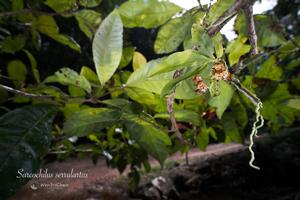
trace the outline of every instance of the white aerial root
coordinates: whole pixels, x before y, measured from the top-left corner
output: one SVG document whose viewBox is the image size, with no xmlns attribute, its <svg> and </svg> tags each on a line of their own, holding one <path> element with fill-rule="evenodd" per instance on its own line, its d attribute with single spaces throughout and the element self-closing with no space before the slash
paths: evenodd
<svg viewBox="0 0 300 200">
<path fill-rule="evenodd" d="M 250 143 L 248 147 L 249 150 L 251 154 L 251 158 L 249 162 L 249 166 L 255 169 L 259 170 L 260 168 L 257 166 L 253 164 L 253 163 L 255 159 L 255 154 L 253 150 L 254 140 L 254 136 L 257 137 L 258 137 L 258 129 L 264 126 L 264 119 L 260 112 L 260 111 L 263 106 L 263 105 L 259 98 L 257 97 L 241 85 L 238 79 L 234 79 L 232 82 L 232 83 L 237 89 L 239 91 L 245 95 L 256 107 L 255 111 L 256 115 L 256 119 L 252 127 L 252 131 L 250 135 Z"/>
</svg>

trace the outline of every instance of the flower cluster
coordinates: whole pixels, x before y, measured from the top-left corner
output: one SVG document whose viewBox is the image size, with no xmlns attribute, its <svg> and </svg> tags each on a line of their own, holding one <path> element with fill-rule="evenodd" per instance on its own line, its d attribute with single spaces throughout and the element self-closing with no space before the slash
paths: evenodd
<svg viewBox="0 0 300 200">
<path fill-rule="evenodd" d="M 218 62 L 214 64 L 212 74 L 212 79 L 215 80 L 227 80 L 225 81 L 231 80 L 232 76 L 228 70 L 225 66 L 223 62 Z"/>
<path fill-rule="evenodd" d="M 208 87 L 201 77 L 200 75 L 196 75 L 193 79 L 194 82 L 196 86 L 196 90 L 194 91 L 204 93 L 208 90 Z"/>
</svg>

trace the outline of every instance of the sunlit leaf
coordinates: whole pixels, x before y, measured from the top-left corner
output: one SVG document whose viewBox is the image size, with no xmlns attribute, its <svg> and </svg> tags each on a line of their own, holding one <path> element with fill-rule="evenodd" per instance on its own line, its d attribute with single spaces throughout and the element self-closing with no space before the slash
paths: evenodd
<svg viewBox="0 0 300 200">
<path fill-rule="evenodd" d="M 245 44 L 247 38 L 240 37 L 230 42 L 226 49 L 226 53 L 229 53 L 229 61 L 230 65 L 234 65 L 234 64 L 238 63 L 239 60 L 241 56 L 242 56 L 249 52 L 251 48 L 250 45 Z"/>
<path fill-rule="evenodd" d="M 75 16 L 75 17 L 78 22 L 79 27 L 84 34 L 90 39 L 93 37 L 101 21 L 101 14 L 93 10 L 85 9 L 81 11 L 76 13 Z"/>
<path fill-rule="evenodd" d="M 147 63 L 147 61 L 143 54 L 142 54 L 139 52 L 135 51 L 133 56 L 133 60 L 132 64 L 134 71 L 136 70 Z"/>
</svg>

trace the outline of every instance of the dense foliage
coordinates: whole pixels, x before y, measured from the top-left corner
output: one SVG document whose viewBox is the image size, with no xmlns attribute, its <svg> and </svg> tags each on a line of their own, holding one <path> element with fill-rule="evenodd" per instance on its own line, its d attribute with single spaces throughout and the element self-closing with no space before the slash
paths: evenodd
<svg viewBox="0 0 300 200">
<path fill-rule="evenodd" d="M 296 95 L 300 90 L 299 64 L 299 49 L 300 37 L 295 36 L 296 30 L 290 34 L 273 15 L 262 14 L 254 16 L 259 54 L 253 56 L 246 16 L 243 9 L 238 10 L 234 28 L 238 36 L 232 41 L 227 41 L 222 34 L 209 32 L 224 12 L 234 4 L 235 0 L 219 1 L 211 6 L 203 4 L 187 11 L 168 1 L 145 0 L 112 1 L 90 0 L 14 0 L 0 2 L 0 54 L 1 58 L 0 89 L 1 116 L 0 121 L 0 155 L 1 199 L 11 195 L 27 180 L 15 179 L 17 170 L 21 168 L 30 173 L 36 171 L 42 163 L 42 158 L 50 154 L 56 154 L 58 159 L 64 159 L 73 155 L 81 157 L 89 153 L 96 162 L 98 157 L 104 156 L 109 166 L 118 168 L 121 173 L 129 165 L 133 189 L 139 180 L 138 170 L 144 167 L 146 171 L 150 171 L 149 156 L 154 157 L 162 166 L 168 155 L 178 151 L 185 152 L 195 145 L 204 150 L 210 142 L 234 142 L 243 143 L 255 119 L 255 105 L 262 101 L 263 105 L 261 112 L 266 121 L 265 130 L 274 133 L 285 127 L 293 126 L 300 116 L 299 108 L 300 100 Z M 156 39 L 152 43 L 153 33 Z M 153 49 L 146 48 L 151 44 Z"/>
</svg>

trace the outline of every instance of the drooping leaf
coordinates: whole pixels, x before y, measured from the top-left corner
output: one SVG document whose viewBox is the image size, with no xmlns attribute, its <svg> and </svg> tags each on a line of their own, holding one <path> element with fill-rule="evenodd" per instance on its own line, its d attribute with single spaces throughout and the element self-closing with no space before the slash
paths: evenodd
<svg viewBox="0 0 300 200">
<path fill-rule="evenodd" d="M 26 40 L 27 38 L 23 35 L 19 35 L 12 37 L 13 36 L 9 36 L 5 38 L 4 39 L 4 40 L 0 42 L 0 51 L 4 52 L 5 53 L 15 53 L 19 51 L 25 46 Z"/>
<path fill-rule="evenodd" d="M 23 185 L 29 180 L 26 178 L 16 178 L 21 176 L 19 172 L 23 174 L 28 173 L 35 173 L 39 168 L 42 163 L 42 159 L 47 153 L 51 143 L 51 132 L 52 122 L 56 112 L 55 106 L 47 105 L 35 105 L 33 106 L 29 106 L 17 109 L 9 112 L 0 117 L 0 145 L 1 149 L 0 156 L 0 165 L 1 187 L 0 189 L 1 199 L 6 199 L 13 194 Z"/>
<path fill-rule="evenodd" d="M 156 127 L 150 123 L 132 115 L 133 116 L 127 116 L 125 119 L 125 124 L 128 131 L 132 139 L 135 141 L 144 149 L 154 158 L 159 161 L 162 166 L 163 164 L 169 153 L 168 145 L 169 146 L 171 145 L 171 141 L 167 133 Z"/>
<path fill-rule="evenodd" d="M 31 66 L 32 73 L 37 83 L 40 83 L 40 75 L 37 67 L 37 63 L 35 58 L 34 57 L 29 51 L 25 50 L 23 50 L 26 54 L 30 62 Z"/>
<path fill-rule="evenodd" d="M 123 27 L 121 19 L 117 10 L 115 10 L 108 16 L 106 18 L 102 23 L 97 31 L 93 41 L 93 58 L 97 74 L 101 84 L 105 84 L 112 76 L 118 67 L 121 59 L 123 42 L 122 36 L 123 32 Z"/>
<path fill-rule="evenodd" d="M 189 33 L 192 22 L 192 16 L 188 15 L 187 16 L 179 17 L 171 20 L 164 25 L 160 28 L 154 45 L 154 50 L 157 54 L 170 53 L 176 50 L 183 41 L 187 34 Z"/>
<path fill-rule="evenodd" d="M 49 35 L 49 37 L 50 37 L 58 42 L 67 46 L 76 51 L 79 51 L 80 53 L 80 45 L 71 37 L 67 35 L 61 34 L 52 34 L 54 35 Z"/>
<path fill-rule="evenodd" d="M 83 89 L 87 92 L 90 93 L 91 91 L 91 86 L 89 82 L 84 76 L 80 75 L 75 71 L 69 68 L 63 68 L 59 70 L 61 71 L 54 72 L 56 73 L 52 76 L 47 77 L 45 81 L 43 82 L 48 83 L 53 82 L 57 82 L 63 85 L 71 85 L 76 86 Z"/>
<path fill-rule="evenodd" d="M 101 14 L 93 10 L 85 9 L 81 11 L 76 13 L 75 16 L 75 17 L 78 22 L 79 27 L 84 34 L 90 39 L 93 37 L 101 21 Z"/>
<path fill-rule="evenodd" d="M 182 122 L 191 123 L 196 126 L 199 126 L 200 124 L 200 115 L 197 113 L 193 111 L 187 110 L 175 110 L 174 112 L 176 120 L 177 121 Z M 167 113 L 159 113 L 155 115 L 154 118 L 165 119 L 170 119 L 170 115 Z"/>
<path fill-rule="evenodd" d="M 181 10 L 181 8 L 174 4 L 168 1 L 148 0 L 147 1 L 141 0 L 129 0 L 121 5 L 119 9 L 122 20 L 125 27 L 133 28 L 135 27 L 154 28 L 159 26 L 163 24 L 168 21 L 171 17 Z"/>
<path fill-rule="evenodd" d="M 134 71 L 141 67 L 147 63 L 147 61 L 143 54 L 142 54 L 139 52 L 135 51 L 133 57 L 132 65 L 134 70 Z"/>
<path fill-rule="evenodd" d="M 263 78 L 276 81 L 279 81 L 281 78 L 283 71 L 279 66 L 277 66 L 276 62 L 276 58 L 275 56 L 271 56 L 267 61 L 262 64 L 258 70 L 258 71 L 255 76 L 259 78 Z"/>
<path fill-rule="evenodd" d="M 223 38 L 221 34 L 219 33 L 217 34 L 213 37 L 212 38 L 214 45 L 215 53 L 217 57 L 217 58 L 221 58 L 222 57 L 224 53 L 223 42 Z"/>
<path fill-rule="evenodd" d="M 135 50 L 135 48 L 133 47 L 127 47 L 123 49 L 121 60 L 119 66 L 120 70 L 121 69 L 127 66 L 132 61 Z"/>
<path fill-rule="evenodd" d="M 10 61 L 7 66 L 7 70 L 8 76 L 12 79 L 14 84 L 16 88 L 21 88 L 23 85 L 26 79 L 27 71 L 27 69 L 25 65 L 22 61 L 18 60 L 12 60 L 14 61 Z"/>
<path fill-rule="evenodd" d="M 219 83 L 219 92 L 218 96 L 214 96 L 210 97 L 209 101 L 209 105 L 216 108 L 216 112 L 219 119 L 221 119 L 224 112 L 230 103 L 234 92 L 233 87 L 224 81 L 222 79 Z"/>
<path fill-rule="evenodd" d="M 230 42 L 226 49 L 226 53 L 229 53 L 229 62 L 231 66 L 237 63 L 238 63 L 239 60 L 241 56 L 242 56 L 249 52 L 251 48 L 250 45 L 245 44 L 245 43 L 247 40 L 247 38 L 243 37 L 239 37 L 233 41 Z"/>
<path fill-rule="evenodd" d="M 93 132 L 98 131 L 104 128 L 109 127 L 116 123 L 118 121 L 119 121 L 122 113 L 117 110 L 105 108 L 88 108 L 75 113 L 70 117 L 67 120 L 64 124 L 64 129 L 65 134 L 72 136 L 85 136 Z"/>
<path fill-rule="evenodd" d="M 208 128 L 202 128 L 200 132 L 196 137 L 196 143 L 199 149 L 202 150 L 206 150 L 206 148 L 209 143 L 209 138 L 211 134 L 215 134 L 214 129 L 210 127 Z"/>
</svg>

